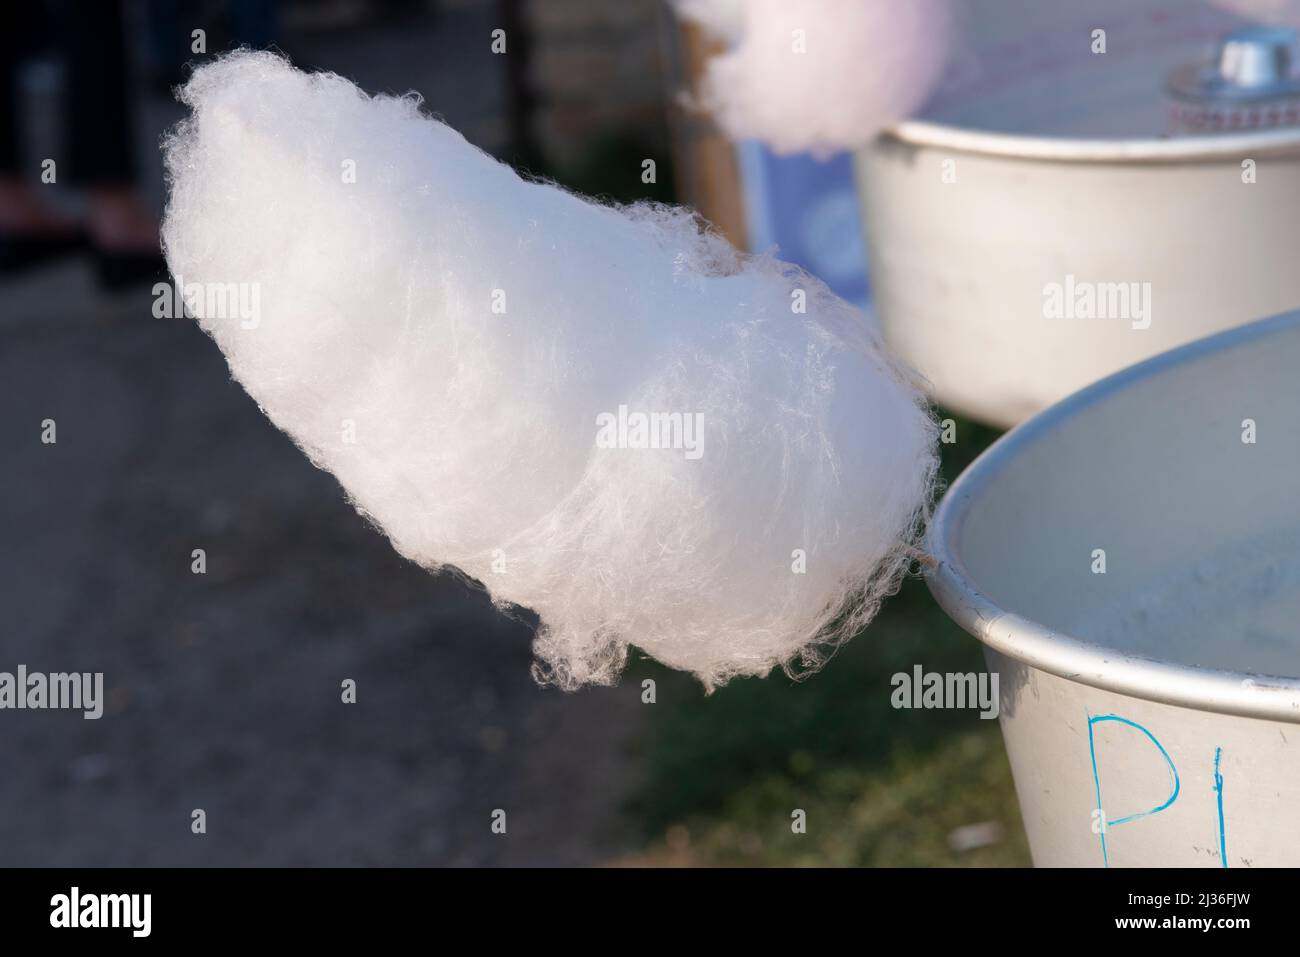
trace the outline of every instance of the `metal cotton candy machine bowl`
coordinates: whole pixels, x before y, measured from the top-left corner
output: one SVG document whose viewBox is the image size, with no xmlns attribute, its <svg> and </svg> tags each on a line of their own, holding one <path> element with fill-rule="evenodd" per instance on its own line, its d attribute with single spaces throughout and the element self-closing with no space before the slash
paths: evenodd
<svg viewBox="0 0 1300 957">
<path fill-rule="evenodd" d="M 952 618 L 984 643 L 989 668 L 1000 675 L 1000 719 L 1034 862 L 1041 866 L 1300 866 L 1300 482 L 1300 312 L 1245 325 L 1182 347 L 1096 383 L 1020 426 L 995 443 L 948 491 L 929 529 L 930 589 Z"/>
<path fill-rule="evenodd" d="M 1179 345 L 1239 324 L 1300 306 L 1300 273 L 1293 261 L 1300 202 L 1300 104 L 1294 31 L 1246 27 L 1243 20 L 1201 3 L 1107 0 L 1076 6 L 1012 0 L 988 0 L 969 19 L 953 69 L 921 118 L 902 123 L 861 151 L 855 160 L 867 234 L 874 303 L 886 340 L 929 381 L 941 406 L 1006 428 L 1103 376 Z"/>
</svg>

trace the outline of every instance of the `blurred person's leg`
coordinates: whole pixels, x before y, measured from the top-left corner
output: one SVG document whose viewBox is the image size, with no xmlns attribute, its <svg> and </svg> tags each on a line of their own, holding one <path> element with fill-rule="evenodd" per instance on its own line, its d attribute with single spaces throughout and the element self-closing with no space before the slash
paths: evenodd
<svg viewBox="0 0 1300 957">
<path fill-rule="evenodd" d="M 75 221 L 57 212 L 41 197 L 36 170 L 24 170 L 19 96 L 18 73 L 22 60 L 37 38 L 34 7 L 20 5 L 6 15 L 8 21 L 0 34 L 0 271 L 9 271 L 38 264 L 78 248 L 82 241 L 81 230 Z"/>
<path fill-rule="evenodd" d="M 185 66 L 192 56 L 193 30 L 202 25 L 198 0 L 145 0 L 143 7 L 144 28 L 147 34 L 147 51 L 150 80 L 154 93 L 170 97 L 170 91 L 186 79 Z"/>
<path fill-rule="evenodd" d="M 92 3 L 61 2 L 54 4 L 60 15 L 56 37 L 64 55 L 65 135 L 69 183 L 86 188 L 88 199 L 87 224 L 95 248 L 100 280 L 111 286 L 146 278 L 163 268 L 159 245 L 159 221 L 136 186 L 135 135 L 130 95 L 124 0 L 96 0 Z"/>
<path fill-rule="evenodd" d="M 0 33 L 0 174 L 7 179 L 18 176 L 21 159 L 21 150 L 19 146 L 19 127 L 17 77 L 19 62 L 19 37 L 26 31 L 7 29 Z"/>
</svg>

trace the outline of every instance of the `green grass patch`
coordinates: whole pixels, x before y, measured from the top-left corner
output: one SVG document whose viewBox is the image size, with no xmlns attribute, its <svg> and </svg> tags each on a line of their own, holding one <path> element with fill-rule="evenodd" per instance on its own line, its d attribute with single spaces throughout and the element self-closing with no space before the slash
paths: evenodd
<svg viewBox="0 0 1300 957">
<path fill-rule="evenodd" d="M 703 865 L 1026 865 L 1029 860 L 1007 761 L 996 721 L 982 720 L 976 710 L 896 710 L 891 706 L 892 676 L 921 664 L 926 671 L 967 672 L 985 668 L 980 645 L 954 625 L 931 598 L 923 582 L 913 577 L 887 602 L 875 621 L 811 678 L 796 683 L 777 673 L 763 679 L 736 680 L 708 697 L 695 681 L 645 662 L 635 668 L 635 681 L 653 675 L 659 689 L 644 750 L 647 777 L 633 808 L 646 826 L 650 857 Z M 959 422 L 957 444 L 945 448 L 945 476 L 950 479 L 997 433 Z M 953 847 L 952 832 L 972 824 L 1001 838 L 968 851 Z M 793 833 L 791 814 L 797 808 L 806 812 L 807 833 Z"/>
</svg>

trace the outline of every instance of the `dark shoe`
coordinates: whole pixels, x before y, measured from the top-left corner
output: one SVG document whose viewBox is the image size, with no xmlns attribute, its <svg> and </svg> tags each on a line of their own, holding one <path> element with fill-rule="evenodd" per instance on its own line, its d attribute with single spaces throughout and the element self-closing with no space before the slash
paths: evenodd
<svg viewBox="0 0 1300 957">
<path fill-rule="evenodd" d="M 83 232 L 56 234 L 39 234 L 0 232 L 0 274 L 15 274 L 84 250 L 87 244 L 87 238 Z"/>
</svg>

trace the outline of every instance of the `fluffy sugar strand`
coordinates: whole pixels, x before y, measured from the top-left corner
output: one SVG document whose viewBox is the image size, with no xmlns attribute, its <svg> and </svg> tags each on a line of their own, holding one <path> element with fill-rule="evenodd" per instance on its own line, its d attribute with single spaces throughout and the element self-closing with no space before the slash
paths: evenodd
<svg viewBox="0 0 1300 957">
<path fill-rule="evenodd" d="M 735 676 L 817 667 L 831 648 L 866 624 L 902 574 L 931 497 L 936 427 L 915 386 L 884 352 L 860 314 L 808 275 L 768 257 L 743 257 L 685 210 L 649 205 L 613 209 L 520 177 L 423 112 L 418 97 L 369 96 L 336 74 L 305 74 L 275 55 L 240 51 L 196 70 L 180 96 L 191 112 L 164 144 L 171 191 L 163 232 L 167 258 L 188 306 L 226 356 L 233 376 L 315 464 L 335 474 L 356 509 L 387 534 L 399 553 L 432 570 L 450 568 L 484 584 L 501 607 L 529 607 L 539 614 L 535 674 L 565 688 L 615 681 L 632 646 L 715 687 Z M 232 314 L 221 288 L 256 289 L 257 315 Z"/>
<path fill-rule="evenodd" d="M 698 99 L 732 138 L 762 140 L 781 153 L 809 150 L 820 153 L 861 146 L 885 128 L 918 111 L 944 74 L 954 31 L 952 0 L 673 0 L 679 15 L 699 25 L 725 47 L 706 64 Z"/>
</svg>

